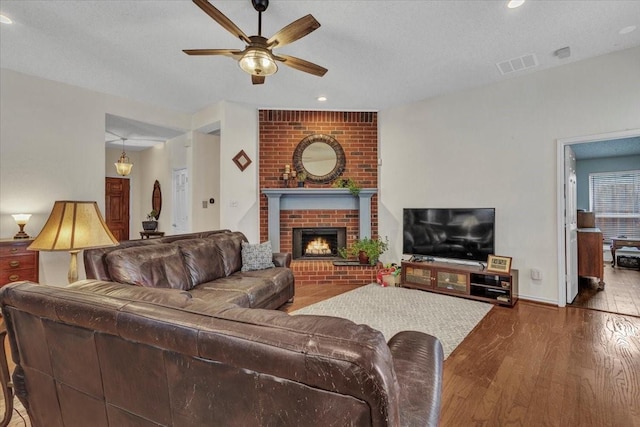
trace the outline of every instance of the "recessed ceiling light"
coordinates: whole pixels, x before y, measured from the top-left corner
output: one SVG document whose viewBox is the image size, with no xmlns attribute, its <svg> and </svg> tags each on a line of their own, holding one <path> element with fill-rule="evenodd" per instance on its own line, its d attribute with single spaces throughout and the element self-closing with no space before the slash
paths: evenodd
<svg viewBox="0 0 640 427">
<path fill-rule="evenodd" d="M 327 101 L 327 97 L 323 96 L 320 96 L 316 99 L 320 102 L 322 102 Z"/>
<path fill-rule="evenodd" d="M 0 23 L 7 24 L 11 24 L 12 22 L 12 20 L 8 17 L 4 15 L 0 14 Z"/>
<path fill-rule="evenodd" d="M 633 25 L 622 28 L 619 32 L 619 34 L 623 35 L 626 34 L 633 32 L 636 28 L 637 27 Z"/>
<path fill-rule="evenodd" d="M 511 0 L 507 3 L 507 7 L 510 8 L 516 8 L 522 6 L 525 2 L 525 0 Z"/>
</svg>

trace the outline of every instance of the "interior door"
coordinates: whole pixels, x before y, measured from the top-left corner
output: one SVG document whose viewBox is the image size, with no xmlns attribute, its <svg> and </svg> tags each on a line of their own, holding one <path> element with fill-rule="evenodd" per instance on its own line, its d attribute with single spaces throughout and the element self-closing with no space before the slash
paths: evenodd
<svg viewBox="0 0 640 427">
<path fill-rule="evenodd" d="M 577 193 L 576 160 L 575 155 L 569 144 L 565 148 L 565 165 L 564 169 L 565 181 L 564 185 L 565 189 L 565 230 L 566 274 L 566 281 L 567 303 L 573 302 L 578 292 L 578 264 L 577 241 Z"/>
<path fill-rule="evenodd" d="M 111 178 L 107 177 L 105 180 L 105 222 L 114 236 L 118 241 L 129 240 L 130 219 L 129 216 L 130 190 L 130 183 L 129 179 L 121 178 Z"/>
<path fill-rule="evenodd" d="M 189 230 L 189 226 L 188 222 L 189 218 L 188 214 L 189 210 L 188 183 L 187 168 L 183 169 L 177 169 L 173 171 L 173 221 L 172 225 L 174 234 L 178 234 L 187 233 Z"/>
</svg>

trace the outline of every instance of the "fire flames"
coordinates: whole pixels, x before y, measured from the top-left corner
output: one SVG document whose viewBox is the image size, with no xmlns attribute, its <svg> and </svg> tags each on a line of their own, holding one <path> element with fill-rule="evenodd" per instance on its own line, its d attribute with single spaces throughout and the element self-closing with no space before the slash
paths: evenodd
<svg viewBox="0 0 640 427">
<path fill-rule="evenodd" d="M 325 239 L 318 237 L 308 242 L 307 246 L 305 250 L 305 255 L 330 255 L 331 251 L 329 243 Z"/>
</svg>

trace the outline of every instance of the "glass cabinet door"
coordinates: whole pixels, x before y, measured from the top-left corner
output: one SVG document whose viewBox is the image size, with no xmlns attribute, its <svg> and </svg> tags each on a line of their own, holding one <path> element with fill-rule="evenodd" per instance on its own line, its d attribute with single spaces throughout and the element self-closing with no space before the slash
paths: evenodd
<svg viewBox="0 0 640 427">
<path fill-rule="evenodd" d="M 440 289 L 465 293 L 467 292 L 467 275 L 458 273 L 438 271 L 437 276 L 436 287 Z"/>
<path fill-rule="evenodd" d="M 421 268 L 407 267 L 406 270 L 405 280 L 408 282 L 419 284 L 432 287 L 432 273 L 431 269 L 425 268 Z"/>
</svg>

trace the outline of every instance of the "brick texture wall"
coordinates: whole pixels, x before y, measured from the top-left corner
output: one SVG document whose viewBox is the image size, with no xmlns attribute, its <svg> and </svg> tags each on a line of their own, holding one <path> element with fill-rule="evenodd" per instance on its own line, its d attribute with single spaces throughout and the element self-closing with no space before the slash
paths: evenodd
<svg viewBox="0 0 640 427">
<path fill-rule="evenodd" d="M 378 184 L 377 150 L 378 144 L 377 113 L 369 112 L 299 111 L 279 110 L 259 110 L 259 182 L 260 188 L 279 188 L 283 186 L 281 178 L 286 164 L 293 166 L 293 153 L 298 143 L 307 136 L 317 134 L 330 135 L 338 141 L 345 152 L 346 164 L 342 177 L 351 178 L 362 188 L 377 188 Z M 309 226 L 336 227 L 347 227 L 347 246 L 358 237 L 358 212 L 353 210 L 296 210 L 281 212 L 281 252 L 292 252 L 292 228 Z M 374 276 L 373 269 L 366 267 L 343 267 L 339 270 L 331 267 L 331 263 L 316 261 L 295 262 L 293 267 L 297 282 L 317 283 L 338 280 L 350 283 L 358 282 L 369 283 Z M 262 242 L 268 238 L 268 226 L 267 197 L 261 194 L 260 201 L 260 236 Z M 372 235 L 376 238 L 378 231 L 377 194 L 372 197 Z M 331 183 L 323 184 L 306 183 L 305 187 L 312 188 L 331 187 Z"/>
</svg>

